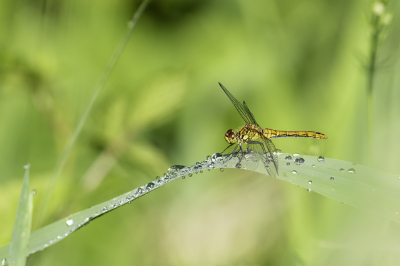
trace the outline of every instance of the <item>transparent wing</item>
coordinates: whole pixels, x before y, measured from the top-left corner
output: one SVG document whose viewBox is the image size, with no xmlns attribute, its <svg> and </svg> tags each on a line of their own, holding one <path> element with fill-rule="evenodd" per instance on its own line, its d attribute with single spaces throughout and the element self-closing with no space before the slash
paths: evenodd
<svg viewBox="0 0 400 266">
<path fill-rule="evenodd" d="M 248 108 L 245 102 L 244 101 L 242 105 L 221 83 L 219 83 L 220 86 L 231 101 L 239 113 L 240 115 L 247 124 L 258 125 L 254 118 L 254 117 Z"/>
<path fill-rule="evenodd" d="M 268 150 L 268 158 L 273 164 L 275 168 L 277 173 L 278 173 L 278 157 L 276 153 L 276 148 L 272 141 L 271 140 L 266 138 L 262 138 L 261 141 L 264 142 L 264 143 Z"/>
<path fill-rule="evenodd" d="M 246 113 L 250 118 L 252 122 L 252 124 L 259 126 L 255 119 L 254 115 L 251 113 L 246 103 L 245 102 L 244 100 L 243 102 L 243 106 L 245 109 Z"/>
<path fill-rule="evenodd" d="M 278 175 L 278 160 L 277 155 L 273 154 L 276 149 L 274 145 L 270 139 L 257 139 L 261 141 L 254 141 L 247 143 L 248 145 L 248 149 L 252 151 L 257 152 L 257 156 L 264 164 L 267 171 L 270 176 L 275 177 Z"/>
</svg>

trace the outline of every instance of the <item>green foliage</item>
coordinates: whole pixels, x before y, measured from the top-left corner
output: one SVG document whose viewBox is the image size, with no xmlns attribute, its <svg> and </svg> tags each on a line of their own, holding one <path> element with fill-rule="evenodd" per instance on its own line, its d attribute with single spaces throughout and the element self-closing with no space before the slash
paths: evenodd
<svg viewBox="0 0 400 266">
<path fill-rule="evenodd" d="M 33 203 L 32 194 L 29 190 L 29 165 L 26 165 L 25 168 L 26 169 L 22 187 L 15 222 L 12 239 L 10 245 L 9 252 L 7 252 L 10 256 L 5 256 L 5 253 L 0 256 L 4 263 L 6 257 L 7 257 L 9 262 L 10 266 L 24 266 L 28 252 L 28 245 L 30 237 L 32 218 Z"/>
<path fill-rule="evenodd" d="M 100 219 L 43 252 L 30 256 L 27 264 L 54 265 L 221 265 L 226 264 L 269 265 L 360 265 L 384 263 L 398 265 L 398 224 L 389 220 L 396 220 L 396 184 L 392 176 L 382 172 L 399 173 L 400 148 L 399 131 L 400 96 L 397 57 L 398 5 L 384 1 L 386 12 L 394 15 L 376 54 L 374 89 L 371 97 L 372 113 L 367 117 L 366 92 L 368 78 L 363 70 L 369 66 L 371 31 L 368 14 L 372 12 L 372 4 L 357 0 L 349 1 L 190 1 L 173 0 L 168 3 L 152 1 L 142 16 L 131 40 L 94 105 L 53 191 L 44 224 L 49 224 L 113 198 L 160 176 L 173 164 L 188 165 L 207 155 L 225 149 L 223 135 L 227 129 L 241 127 L 243 122 L 216 83 L 221 82 L 240 100 L 245 100 L 262 127 L 286 130 L 316 130 L 330 137 L 325 141 L 306 139 L 280 139 L 273 142 L 282 151 L 335 158 L 356 163 L 356 175 L 338 172 L 333 181 L 325 179 L 340 166 L 333 160 L 325 160 L 333 168 L 314 176 L 307 165 L 300 165 L 297 184 L 387 218 L 372 215 L 279 180 L 236 170 L 215 171 L 174 183 Z M 18 170 L 27 160 L 34 166 L 30 184 L 38 191 L 37 203 L 47 197 L 47 189 L 57 161 L 87 107 L 92 91 L 139 3 L 130 1 L 74 2 L 69 1 L 21 2 L 6 0 L 1 3 L 0 102 L 0 202 L 6 202 L 0 206 L 0 246 L 10 242 L 21 184 Z M 32 222 L 37 225 L 39 210 L 36 203 Z"/>
</svg>

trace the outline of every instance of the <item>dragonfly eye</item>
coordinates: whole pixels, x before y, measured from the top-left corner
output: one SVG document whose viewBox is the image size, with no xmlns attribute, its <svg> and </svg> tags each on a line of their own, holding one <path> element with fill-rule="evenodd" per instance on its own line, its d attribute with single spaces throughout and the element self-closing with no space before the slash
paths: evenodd
<svg viewBox="0 0 400 266">
<path fill-rule="evenodd" d="M 225 140 L 229 143 L 235 143 L 236 138 L 235 134 L 232 129 L 230 129 L 226 132 L 225 136 Z"/>
</svg>

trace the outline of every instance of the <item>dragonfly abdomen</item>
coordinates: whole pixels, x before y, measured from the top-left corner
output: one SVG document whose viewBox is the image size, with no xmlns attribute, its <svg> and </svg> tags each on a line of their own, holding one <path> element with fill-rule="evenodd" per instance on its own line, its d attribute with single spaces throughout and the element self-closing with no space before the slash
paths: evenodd
<svg viewBox="0 0 400 266">
<path fill-rule="evenodd" d="M 327 136 L 323 134 L 318 132 L 308 131 L 284 131 L 269 129 L 264 129 L 264 136 L 270 139 L 276 138 L 295 137 L 315 138 L 316 139 L 327 139 Z"/>
</svg>

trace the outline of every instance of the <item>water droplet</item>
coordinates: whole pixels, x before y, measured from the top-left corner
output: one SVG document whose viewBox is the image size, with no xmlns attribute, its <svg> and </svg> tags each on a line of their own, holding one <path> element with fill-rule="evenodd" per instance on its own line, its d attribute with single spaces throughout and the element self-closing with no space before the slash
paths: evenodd
<svg viewBox="0 0 400 266">
<path fill-rule="evenodd" d="M 182 179 L 185 179 L 185 176 L 182 176 Z M 191 176 L 191 174 L 188 175 Z"/>
<path fill-rule="evenodd" d="M 207 155 L 206 158 L 206 160 L 211 160 L 211 156 L 209 155 Z"/>
<path fill-rule="evenodd" d="M 313 191 L 309 188 L 309 189 L 306 190 L 309 192 Z"/>
<path fill-rule="evenodd" d="M 193 177 L 191 176 L 194 174 L 190 173 L 188 175 L 189 177 Z"/>
<path fill-rule="evenodd" d="M 334 177 L 330 177 L 330 180 L 334 180 Z"/>
<path fill-rule="evenodd" d="M 149 190 L 153 188 L 154 188 L 155 184 L 152 182 L 151 182 L 146 185 L 146 189 Z"/>
<path fill-rule="evenodd" d="M 312 180 L 309 180 L 308 183 L 311 184 L 312 184 Z"/>
<path fill-rule="evenodd" d="M 345 172 L 345 169 L 344 168 L 340 168 L 340 172 Z"/>
<path fill-rule="evenodd" d="M 30 164 L 27 164 L 23 166 L 25 170 L 30 169 Z"/>
<path fill-rule="evenodd" d="M 200 173 L 203 173 L 203 170 L 200 170 Z"/>
<path fill-rule="evenodd" d="M 220 168 L 220 172 L 224 172 L 224 168 Z"/>
<path fill-rule="evenodd" d="M 6 258 L 3 258 L 1 261 L 1 265 L 4 266 L 8 265 L 8 263 Z"/>
<path fill-rule="evenodd" d="M 222 154 L 220 153 L 214 153 L 211 158 L 214 162 L 215 161 L 222 159 Z"/>
<path fill-rule="evenodd" d="M 285 158 L 285 160 L 292 160 L 292 157 L 289 155 L 288 154 Z"/>
<path fill-rule="evenodd" d="M 297 171 L 296 170 L 292 170 L 291 174 L 292 173 L 293 174 L 297 174 Z"/>
<path fill-rule="evenodd" d="M 304 164 L 305 162 L 305 160 L 301 157 L 299 157 L 295 159 L 295 163 L 298 165 Z"/>
<path fill-rule="evenodd" d="M 241 168 L 241 163 L 237 163 L 235 167 L 237 168 Z"/>
<path fill-rule="evenodd" d="M 186 167 L 182 165 L 173 165 L 175 166 L 171 166 L 168 170 L 167 172 L 170 173 L 178 171 Z"/>
<path fill-rule="evenodd" d="M 282 154 L 282 151 L 280 149 L 276 149 L 274 153 L 278 155 Z"/>
<path fill-rule="evenodd" d="M 348 168 L 348 173 L 351 174 L 355 174 L 355 169 L 354 168 L 350 168 L 349 170 Z"/>
<path fill-rule="evenodd" d="M 74 224 L 74 220 L 72 219 L 68 219 L 67 218 L 66 223 L 68 226 L 72 226 Z"/>
<path fill-rule="evenodd" d="M 316 167 L 313 163 L 312 166 L 313 168 Z"/>
<path fill-rule="evenodd" d="M 141 188 L 137 188 L 135 194 L 136 197 L 141 195 L 142 193 L 142 189 Z"/>
<path fill-rule="evenodd" d="M 300 156 L 300 154 L 298 153 L 293 153 L 293 156 L 296 157 Z"/>
<path fill-rule="evenodd" d="M 287 162 L 286 165 L 289 166 L 290 166 L 290 162 Z"/>
<path fill-rule="evenodd" d="M 317 160 L 320 162 L 325 162 L 325 158 L 323 156 L 319 156 Z"/>
<path fill-rule="evenodd" d="M 37 192 L 36 189 L 33 189 L 31 192 L 32 195 L 36 195 Z"/>
</svg>

